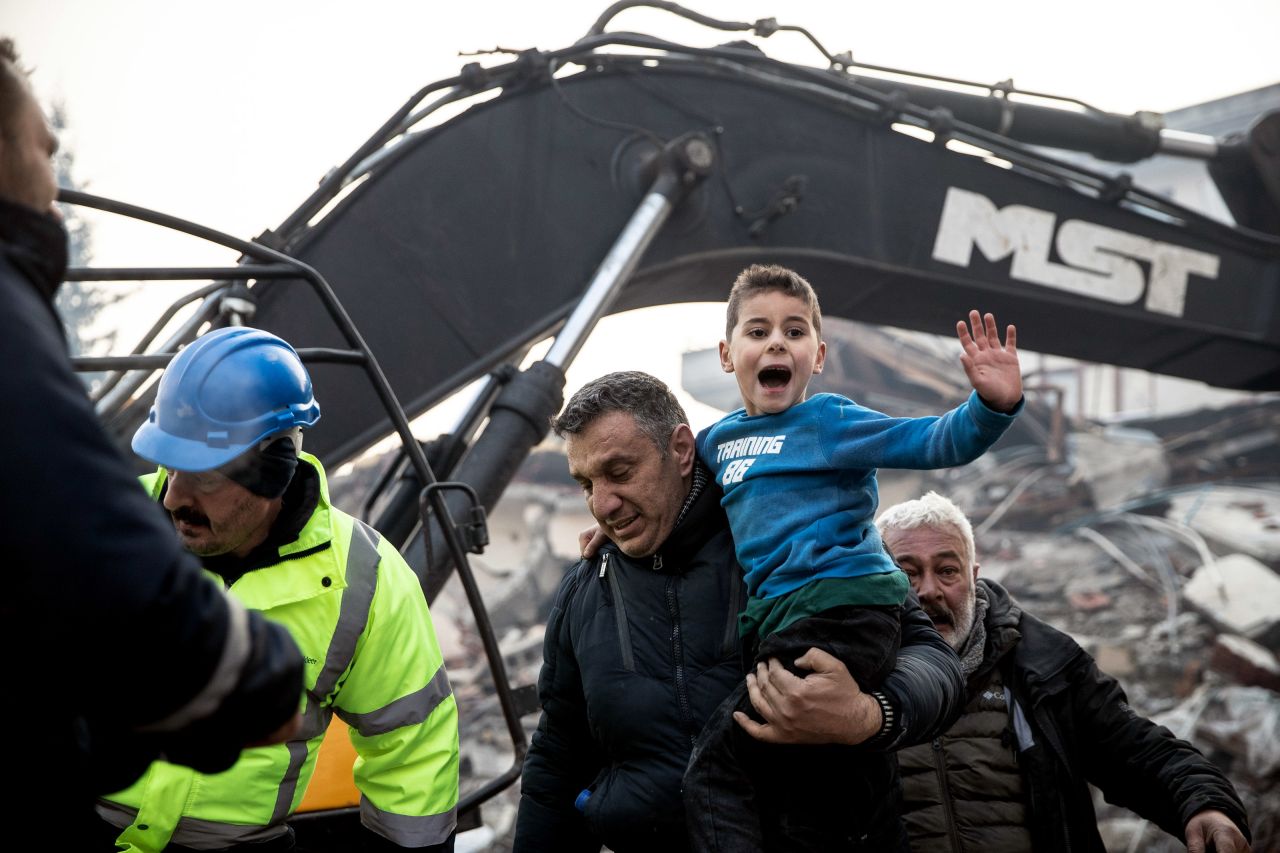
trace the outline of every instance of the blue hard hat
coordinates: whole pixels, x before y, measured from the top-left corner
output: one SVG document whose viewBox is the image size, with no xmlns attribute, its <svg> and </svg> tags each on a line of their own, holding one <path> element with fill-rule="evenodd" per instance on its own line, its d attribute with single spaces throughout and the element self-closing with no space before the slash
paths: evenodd
<svg viewBox="0 0 1280 853">
<path fill-rule="evenodd" d="M 296 351 L 281 338 L 264 331 L 243 326 L 214 330 L 192 342 L 175 357 L 160 379 L 156 399 L 147 419 L 134 434 L 131 448 L 142 458 L 172 470 L 196 472 L 220 467 L 272 435 L 298 427 L 310 427 L 320 419 L 320 408 L 314 398 L 311 380 Z"/>
</svg>

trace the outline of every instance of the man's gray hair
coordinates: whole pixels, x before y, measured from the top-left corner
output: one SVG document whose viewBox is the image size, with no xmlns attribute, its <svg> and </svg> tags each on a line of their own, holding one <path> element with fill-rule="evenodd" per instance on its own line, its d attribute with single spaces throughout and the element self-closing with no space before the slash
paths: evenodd
<svg viewBox="0 0 1280 853">
<path fill-rule="evenodd" d="M 906 531 L 925 527 L 947 529 L 962 540 L 966 553 L 962 555 L 967 563 L 967 568 L 972 568 L 976 555 L 974 536 L 970 521 L 952 501 L 931 490 L 921 498 L 897 504 L 885 510 L 876 520 L 876 524 L 883 538 L 889 531 Z"/>
<path fill-rule="evenodd" d="M 650 438 L 660 451 L 666 453 L 673 433 L 678 425 L 688 423 L 687 415 L 667 385 L 649 374 L 636 371 L 623 371 L 608 374 L 585 385 L 574 394 L 558 417 L 553 418 L 551 425 L 557 436 L 580 433 L 599 417 L 615 411 L 623 411 L 633 416 L 639 429 Z"/>
</svg>

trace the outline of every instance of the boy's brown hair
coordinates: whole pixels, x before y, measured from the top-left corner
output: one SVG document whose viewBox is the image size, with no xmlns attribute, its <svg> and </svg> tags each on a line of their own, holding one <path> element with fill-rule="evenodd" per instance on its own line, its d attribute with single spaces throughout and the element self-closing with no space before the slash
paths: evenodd
<svg viewBox="0 0 1280 853">
<path fill-rule="evenodd" d="M 732 340 L 733 330 L 739 321 L 742 303 L 758 294 L 775 291 L 797 298 L 809 308 L 815 333 L 821 335 L 821 312 L 817 295 L 812 287 L 804 278 L 794 271 L 779 265 L 754 264 L 741 272 L 736 279 L 729 294 L 727 309 L 726 340 Z"/>
</svg>

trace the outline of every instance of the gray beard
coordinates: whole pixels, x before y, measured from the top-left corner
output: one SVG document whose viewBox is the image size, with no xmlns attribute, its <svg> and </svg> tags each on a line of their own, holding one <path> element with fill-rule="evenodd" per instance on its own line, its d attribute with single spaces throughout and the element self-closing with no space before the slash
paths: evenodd
<svg viewBox="0 0 1280 853">
<path fill-rule="evenodd" d="M 989 601 L 985 589 L 977 588 L 975 583 L 975 593 L 956 616 L 956 637 L 962 639 L 951 644 L 959 657 L 962 671 L 966 679 L 975 672 L 982 663 L 984 656 L 986 639 L 985 616 L 989 606 Z"/>
<path fill-rule="evenodd" d="M 967 600 L 962 603 L 959 612 L 952 613 L 953 623 L 952 639 L 949 643 L 958 654 L 969 642 L 975 621 L 975 611 L 976 595 L 971 593 Z"/>
</svg>

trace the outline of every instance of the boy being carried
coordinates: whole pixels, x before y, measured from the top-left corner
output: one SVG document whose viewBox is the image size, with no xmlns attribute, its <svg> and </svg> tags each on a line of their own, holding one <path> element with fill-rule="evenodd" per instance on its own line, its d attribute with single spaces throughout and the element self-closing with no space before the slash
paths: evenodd
<svg viewBox="0 0 1280 853">
<path fill-rule="evenodd" d="M 775 658 L 802 676 L 793 663 L 813 646 L 839 657 L 862 688 L 873 693 L 893 665 L 899 643 L 898 613 L 910 583 L 885 552 L 873 522 L 878 500 L 876 468 L 931 469 L 968 464 L 998 440 L 1021 407 L 1022 386 L 1013 325 L 1002 346 L 993 315 L 971 312 L 972 335 L 964 321 L 957 324 L 962 364 L 975 391 L 966 402 L 940 417 L 895 419 L 830 393 L 805 399 L 810 377 L 822 371 L 826 347 L 820 336 L 821 314 L 814 289 L 796 272 L 777 266 L 754 265 L 741 273 L 729 293 L 726 340 L 720 343 L 722 368 L 735 374 L 745 405 L 698 435 L 698 452 L 718 481 L 750 597 L 738 628 L 757 661 Z M 751 712 L 745 683 L 725 700 L 699 736 L 685 778 L 684 793 L 695 850 L 886 850 L 901 843 L 892 758 L 842 747 L 765 745 L 751 739 L 733 723 L 733 714 Z"/>
</svg>

